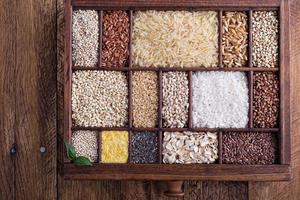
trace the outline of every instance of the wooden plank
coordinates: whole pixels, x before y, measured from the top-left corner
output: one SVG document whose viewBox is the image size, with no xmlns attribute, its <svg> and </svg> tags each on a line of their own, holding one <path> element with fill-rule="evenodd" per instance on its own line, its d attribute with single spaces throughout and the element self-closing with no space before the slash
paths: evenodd
<svg viewBox="0 0 300 200">
<path fill-rule="evenodd" d="M 58 199 L 70 199 L 74 200 L 91 199 L 91 200 L 95 199 L 100 199 L 102 192 L 101 193 L 100 183 L 95 181 L 64 181 L 63 184 L 59 185 L 59 188 Z M 113 199 L 117 199 L 115 198 L 110 198 Z M 108 189 L 110 188 L 105 188 Z"/>
<path fill-rule="evenodd" d="M 95 164 L 91 167 L 79 168 L 70 163 L 66 163 L 64 166 L 64 177 L 67 179 L 96 180 L 102 179 L 121 180 L 195 180 L 242 181 L 266 181 L 291 180 L 290 172 L 290 166 L 286 165 L 247 165 L 213 164 L 207 165 L 205 164 L 201 165 L 197 164 L 183 165 L 174 165 L 158 164 Z"/>
<path fill-rule="evenodd" d="M 300 81 L 298 77 L 300 76 L 300 35 L 299 37 L 300 29 L 300 1 L 294 0 L 290 2 L 290 16 L 291 48 L 290 60 L 291 72 L 291 104 L 292 108 L 291 111 L 292 117 L 291 121 L 292 125 L 291 138 L 291 145 L 292 157 L 291 162 L 293 177 L 290 182 L 270 183 L 263 183 L 249 182 L 249 200 L 267 200 L 271 199 L 286 200 L 298 199 L 300 195 L 300 189 L 299 191 L 300 183 L 300 153 L 299 155 L 300 147 L 300 107 L 299 103 L 300 99 Z"/>
<path fill-rule="evenodd" d="M 16 142 L 18 147 L 18 151 L 16 157 L 16 168 L 15 173 L 16 177 L 15 194 L 16 199 L 56 199 L 56 54 L 56 0 L 43 1 L 23 0 L 17 2 L 17 30 L 16 39 L 17 43 L 16 56 L 16 105 L 16 129 Z M 40 147 L 45 147 L 45 153 L 40 153 Z"/>
<path fill-rule="evenodd" d="M 248 184 L 245 182 L 217 182 L 209 181 L 205 182 L 191 181 L 187 181 L 185 185 L 185 194 L 184 199 L 187 200 L 197 199 L 201 200 L 204 199 L 225 200 L 246 200 L 248 196 L 247 194 L 248 190 Z"/>
<path fill-rule="evenodd" d="M 120 199 L 129 200 L 135 200 L 150 199 L 151 197 L 151 181 L 121 181 L 120 188 Z M 112 185 L 110 186 L 115 187 L 114 185 L 115 183 L 111 181 Z"/>
<path fill-rule="evenodd" d="M 280 78 L 280 127 L 281 130 L 280 135 L 280 164 L 290 164 L 291 153 L 290 146 L 291 145 L 290 140 L 290 129 L 291 131 L 290 122 L 291 115 L 290 112 L 290 77 L 290 41 L 289 22 L 290 24 L 289 17 L 289 1 L 282 1 L 282 5 L 281 5 L 279 14 L 280 28 L 279 42 L 280 52 L 279 60 L 280 64 L 280 70 L 279 74 Z"/>
<path fill-rule="evenodd" d="M 16 64 L 15 60 L 16 52 L 16 43 L 15 39 L 16 35 L 16 0 L 2 0 L 0 3 L 0 69 L 0 162 L 3 164 L 0 168 L 0 178 L 1 182 L 0 191 L 0 199 L 15 199 L 15 193 L 14 157 L 10 155 L 10 148 L 13 146 L 15 137 L 14 126 L 15 128 L 15 100 L 16 102 L 15 93 L 15 74 Z"/>
<path fill-rule="evenodd" d="M 102 0 L 72 0 L 72 5 L 77 6 L 100 6 L 104 8 L 113 6 L 116 7 L 128 7 L 128 8 L 132 7 L 155 8 L 159 7 L 168 8 L 180 8 L 186 6 L 191 7 L 209 7 L 220 8 L 221 6 L 226 7 L 237 7 L 236 3 L 231 0 L 222 0 L 217 1 L 203 0 L 188 0 L 184 1 L 180 0 L 175 0 L 171 1 L 171 0 L 166 1 L 160 0 L 154 0 L 145 2 L 144 0 L 129 0 L 125 1 L 119 0 L 112 0 L 108 1 Z M 280 0 L 243 0 L 239 2 L 239 6 L 257 7 L 259 4 L 259 7 L 271 7 L 280 5 Z"/>
</svg>

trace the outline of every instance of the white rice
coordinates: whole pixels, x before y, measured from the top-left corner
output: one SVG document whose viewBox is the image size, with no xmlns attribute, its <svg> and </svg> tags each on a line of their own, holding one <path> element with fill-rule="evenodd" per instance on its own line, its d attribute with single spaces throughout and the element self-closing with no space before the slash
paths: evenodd
<svg viewBox="0 0 300 200">
<path fill-rule="evenodd" d="M 192 77 L 192 89 L 193 93 L 192 98 L 192 111 L 193 126 L 196 127 L 219 128 L 243 128 L 247 126 L 248 120 L 249 100 L 248 93 L 247 78 L 245 73 L 239 72 L 195 72 Z"/>
</svg>

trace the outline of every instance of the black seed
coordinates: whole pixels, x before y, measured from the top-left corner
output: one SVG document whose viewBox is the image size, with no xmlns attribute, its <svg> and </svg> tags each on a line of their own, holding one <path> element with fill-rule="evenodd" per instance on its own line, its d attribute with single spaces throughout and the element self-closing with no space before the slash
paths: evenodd
<svg viewBox="0 0 300 200">
<path fill-rule="evenodd" d="M 137 132 L 135 133 L 134 133 L 131 139 L 131 162 L 134 163 L 158 163 L 158 138 L 156 133 L 150 132 Z"/>
</svg>

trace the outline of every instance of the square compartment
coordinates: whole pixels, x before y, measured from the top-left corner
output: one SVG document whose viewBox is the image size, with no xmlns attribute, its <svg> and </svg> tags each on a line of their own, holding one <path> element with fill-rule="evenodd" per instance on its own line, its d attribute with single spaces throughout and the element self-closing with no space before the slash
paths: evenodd
<svg viewBox="0 0 300 200">
<path fill-rule="evenodd" d="M 245 73 L 241 72 L 194 72 L 192 78 L 192 113 L 193 127 L 200 128 L 244 128 L 247 126 L 249 119 L 249 104 L 248 79 Z"/>
<path fill-rule="evenodd" d="M 138 163 L 142 164 L 153 163 L 158 163 L 159 161 L 159 151 L 158 138 L 158 134 L 155 132 L 149 132 L 143 131 L 145 132 L 134 132 L 131 137 L 131 150 L 130 157 L 131 155 L 130 162 L 133 163 Z"/>
<path fill-rule="evenodd" d="M 191 132 L 185 131 L 187 132 L 164 132 L 162 153 L 163 155 L 163 163 L 174 164 L 182 164 L 203 163 L 207 163 L 205 164 L 214 163 L 218 158 L 218 138 L 217 133 L 203 132 Z"/>
<path fill-rule="evenodd" d="M 277 133 L 253 132 L 224 132 L 222 139 L 222 162 L 225 164 L 253 165 L 260 165 L 273 164 L 277 163 L 278 159 L 278 145 L 276 135 Z"/>
<path fill-rule="evenodd" d="M 72 79 L 72 118 L 74 126 L 97 127 L 125 127 L 128 123 L 128 81 L 125 73 L 117 71 L 101 71 L 88 70 L 84 71 L 74 71 Z"/>
<path fill-rule="evenodd" d="M 128 161 L 128 153 L 129 137 L 129 133 L 126 131 L 102 131 L 101 134 L 101 151 L 100 149 L 101 157 L 101 163 L 127 163 Z"/>
<path fill-rule="evenodd" d="M 97 131 L 79 130 L 78 131 L 74 131 L 72 134 L 71 142 L 75 149 L 77 156 L 83 156 L 89 158 L 91 162 L 97 162 L 98 160 L 98 135 Z"/>
</svg>

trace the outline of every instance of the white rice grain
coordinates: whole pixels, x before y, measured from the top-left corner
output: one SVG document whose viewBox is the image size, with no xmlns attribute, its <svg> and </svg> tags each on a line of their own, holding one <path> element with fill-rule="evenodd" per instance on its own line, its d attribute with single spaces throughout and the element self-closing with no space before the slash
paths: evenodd
<svg viewBox="0 0 300 200">
<path fill-rule="evenodd" d="M 245 73 L 239 72 L 195 72 L 192 77 L 192 89 L 193 93 L 192 98 L 192 105 L 193 113 L 192 111 L 193 125 L 195 127 L 220 128 L 243 128 L 247 126 L 248 120 L 249 102 L 247 80 Z"/>
</svg>

